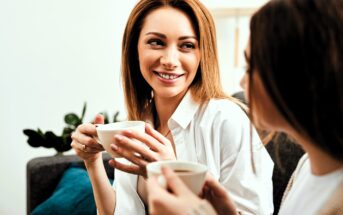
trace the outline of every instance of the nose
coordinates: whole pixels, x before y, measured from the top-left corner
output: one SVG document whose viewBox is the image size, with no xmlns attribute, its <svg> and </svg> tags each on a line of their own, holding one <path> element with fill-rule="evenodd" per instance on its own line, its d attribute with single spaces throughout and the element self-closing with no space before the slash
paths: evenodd
<svg viewBox="0 0 343 215">
<path fill-rule="evenodd" d="M 162 57 L 161 57 L 160 61 L 164 68 L 168 70 L 172 70 L 176 68 L 180 65 L 179 56 L 179 55 L 178 51 L 176 47 L 170 47 L 166 49 L 165 50 Z"/>
</svg>

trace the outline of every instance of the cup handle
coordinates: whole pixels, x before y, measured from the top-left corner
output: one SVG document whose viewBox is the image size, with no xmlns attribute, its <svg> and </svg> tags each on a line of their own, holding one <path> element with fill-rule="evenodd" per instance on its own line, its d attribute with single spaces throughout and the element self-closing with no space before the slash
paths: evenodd
<svg viewBox="0 0 343 215">
<path fill-rule="evenodd" d="M 97 136 L 93 136 L 94 140 L 95 139 L 98 144 L 102 145 L 98 137 Z"/>
<path fill-rule="evenodd" d="M 98 144 L 102 145 L 98 137 L 93 135 L 92 137 L 95 139 Z M 99 127 L 97 126 L 101 124 L 99 124 L 95 124 L 94 123 L 95 127 Z"/>
</svg>

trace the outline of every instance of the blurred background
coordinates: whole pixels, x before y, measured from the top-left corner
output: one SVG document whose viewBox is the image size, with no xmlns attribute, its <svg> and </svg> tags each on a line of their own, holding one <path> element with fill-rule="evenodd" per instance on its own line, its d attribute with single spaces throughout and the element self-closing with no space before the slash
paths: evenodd
<svg viewBox="0 0 343 215">
<path fill-rule="evenodd" d="M 0 214 L 26 214 L 26 163 L 32 158 L 42 156 L 53 156 L 57 153 L 54 149 L 34 148 L 27 144 L 27 138 L 22 131 L 27 128 L 35 129 L 40 128 L 44 131 L 51 130 L 57 134 L 61 133 L 65 124 L 63 118 L 66 113 L 73 112 L 81 115 L 83 104 L 87 101 L 87 110 L 84 121 L 91 121 L 97 113 L 105 111 L 112 115 L 117 111 L 121 112 L 118 119 L 125 119 L 125 112 L 120 81 L 120 57 L 122 36 L 129 13 L 138 0 L 104 0 L 100 1 L 80 0 L 0 0 L 0 111 L 2 123 L 0 127 L 0 176 Z M 244 61 L 243 52 L 249 36 L 249 16 L 267 0 L 201 0 L 212 12 L 216 22 L 222 82 L 227 93 L 231 94 L 239 90 L 239 82 L 244 70 Z M 71 150 L 65 154 L 72 154 Z"/>
</svg>

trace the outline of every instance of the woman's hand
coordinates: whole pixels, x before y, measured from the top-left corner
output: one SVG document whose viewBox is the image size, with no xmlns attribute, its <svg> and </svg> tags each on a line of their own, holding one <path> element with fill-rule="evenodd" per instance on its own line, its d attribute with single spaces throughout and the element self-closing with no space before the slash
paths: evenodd
<svg viewBox="0 0 343 215">
<path fill-rule="evenodd" d="M 81 125 L 78 126 L 75 132 L 73 132 L 72 137 L 71 135 L 73 141 L 72 141 L 71 145 L 74 150 L 79 157 L 84 160 L 85 163 L 91 163 L 100 158 L 101 158 L 101 154 L 100 152 L 104 150 L 102 146 L 103 145 L 98 144 L 96 140 L 94 138 L 97 134 L 95 125 L 94 124 L 103 124 L 104 122 L 104 117 L 101 115 L 97 115 L 95 119 L 93 124 L 89 123 L 85 123 Z"/>
<path fill-rule="evenodd" d="M 207 173 L 205 184 L 203 188 L 202 197 L 209 201 L 219 215 L 229 215 L 238 214 L 237 210 L 233 202 L 230 198 L 228 194 L 228 192 L 218 181 L 208 174 Z"/>
<path fill-rule="evenodd" d="M 136 131 L 128 130 L 130 131 L 125 131 L 120 135 L 115 135 L 115 139 L 116 143 L 111 145 L 111 149 L 120 155 L 133 163 L 133 165 L 127 165 L 119 162 L 113 159 L 109 162 L 112 167 L 129 173 L 140 175 L 146 178 L 146 165 L 151 162 L 161 160 L 175 160 L 176 158 L 174 150 L 171 142 L 165 137 L 157 131 L 153 129 L 150 125 L 146 123 L 145 129 L 146 133 L 141 133 Z M 136 139 L 144 144 L 137 144 L 137 141 L 132 139 Z"/>
<path fill-rule="evenodd" d="M 148 189 L 148 198 L 150 214 L 176 214 L 185 214 L 191 210 L 197 208 L 204 201 L 191 192 L 181 180 L 171 169 L 165 167 L 161 169 L 166 180 L 168 189 L 170 192 L 160 186 L 155 178 L 149 178 L 147 183 Z M 211 176 L 207 175 L 205 184 L 202 195 L 212 206 L 213 208 L 207 210 L 212 212 L 214 207 L 217 214 L 222 215 L 238 215 L 234 204 L 229 197 L 227 192 L 224 187 Z"/>
<path fill-rule="evenodd" d="M 149 214 L 155 215 L 160 214 L 168 215 L 185 214 L 194 207 L 201 204 L 202 200 L 197 196 L 191 192 L 176 174 L 169 168 L 163 167 L 162 172 L 166 180 L 168 189 L 171 191 L 169 192 L 160 186 L 157 181 L 154 177 L 148 179 L 147 185 L 148 193 L 149 210 Z"/>
</svg>

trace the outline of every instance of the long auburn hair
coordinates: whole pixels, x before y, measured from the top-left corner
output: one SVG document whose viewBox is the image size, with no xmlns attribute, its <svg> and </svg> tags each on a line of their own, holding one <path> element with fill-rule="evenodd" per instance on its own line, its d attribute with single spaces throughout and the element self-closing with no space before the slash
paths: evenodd
<svg viewBox="0 0 343 215">
<path fill-rule="evenodd" d="M 254 97 L 253 87 L 253 73 L 257 72 L 268 94 L 279 111 L 292 127 L 304 134 L 318 147 L 337 160 L 343 161 L 343 0 L 272 0 L 253 15 L 250 26 L 251 36 L 251 53 L 249 61 L 249 81 L 250 85 L 249 100 L 252 106 Z M 251 111 L 255 107 L 250 107 Z"/>
<path fill-rule="evenodd" d="M 202 104 L 212 98 L 228 98 L 237 101 L 225 94 L 222 89 L 220 81 L 220 76 L 217 57 L 216 38 L 214 22 L 209 12 L 201 2 L 197 0 L 140 0 L 134 8 L 131 13 L 128 20 L 123 37 L 122 48 L 122 60 L 121 64 L 122 78 L 125 100 L 129 120 L 140 120 L 145 119 L 147 113 L 151 114 L 154 110 L 154 106 L 151 101 L 152 99 L 152 89 L 144 79 L 140 71 L 137 48 L 138 44 L 139 35 L 143 25 L 145 17 L 152 11 L 162 7 L 170 7 L 175 8 L 184 12 L 188 15 L 191 20 L 198 38 L 201 56 L 200 64 L 195 77 L 190 87 L 190 91 L 194 99 Z"/>
</svg>

